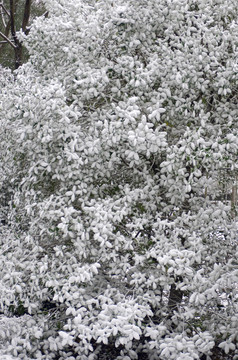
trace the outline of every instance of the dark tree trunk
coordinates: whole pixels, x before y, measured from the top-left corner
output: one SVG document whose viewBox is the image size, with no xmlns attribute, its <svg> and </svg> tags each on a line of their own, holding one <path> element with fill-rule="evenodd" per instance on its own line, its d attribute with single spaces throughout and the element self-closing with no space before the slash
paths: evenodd
<svg viewBox="0 0 238 360">
<path fill-rule="evenodd" d="M 22 54 L 21 45 L 16 35 L 15 20 L 15 2 L 14 0 L 10 0 L 10 16 L 11 30 L 11 34 L 14 42 L 15 62 L 15 69 L 17 69 L 20 65 L 21 67 L 22 59 Z"/>
<path fill-rule="evenodd" d="M 29 22 L 31 6 L 31 0 L 26 0 L 25 4 L 24 13 L 22 24 L 22 29 L 24 33 L 26 33 L 27 27 Z"/>
<path fill-rule="evenodd" d="M 14 50 L 15 52 L 15 69 L 18 69 L 22 64 L 22 46 L 19 42 L 18 46 L 16 46 Z"/>
<path fill-rule="evenodd" d="M 13 0 L 9 0 L 10 2 L 10 13 L 11 33 L 15 47 L 14 46 L 15 58 L 15 69 L 19 68 L 22 64 L 22 45 L 19 41 L 16 35 L 15 18 L 15 1 Z M 26 32 L 28 23 L 29 21 L 31 5 L 31 0 L 26 0 L 25 2 L 24 15 L 23 14 L 22 28 L 23 32 Z"/>
</svg>

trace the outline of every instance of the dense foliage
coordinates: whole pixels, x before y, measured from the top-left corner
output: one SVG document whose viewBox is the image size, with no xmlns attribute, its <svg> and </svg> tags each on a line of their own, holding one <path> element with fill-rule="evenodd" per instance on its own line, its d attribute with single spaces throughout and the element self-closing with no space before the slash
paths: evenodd
<svg viewBox="0 0 238 360">
<path fill-rule="evenodd" d="M 1 311 L 9 316 L 21 316 L 9 329 L 1 328 L 0 335 L 4 340 L 5 353 L 19 358 L 84 360 L 109 359 L 121 360 L 146 359 L 177 360 L 237 358 L 238 322 L 237 210 L 236 206 L 237 188 L 238 118 L 237 99 L 238 77 L 238 8 L 233 0 L 148 0 L 106 1 L 44 0 L 49 16 L 36 18 L 27 37 L 24 33 L 17 34 L 28 50 L 31 59 L 11 76 L 7 71 L 1 80 L 3 90 L 0 102 L 1 135 L 1 188 L 5 195 L 2 207 L 0 266 Z"/>
</svg>

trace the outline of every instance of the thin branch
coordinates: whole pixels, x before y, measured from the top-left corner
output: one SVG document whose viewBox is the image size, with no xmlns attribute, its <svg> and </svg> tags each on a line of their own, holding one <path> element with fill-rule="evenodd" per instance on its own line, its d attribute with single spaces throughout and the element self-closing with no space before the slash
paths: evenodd
<svg viewBox="0 0 238 360">
<path fill-rule="evenodd" d="M 8 11 L 3 4 L 2 2 L 0 5 L 3 11 L 1 11 L 1 14 L 2 22 L 5 28 L 7 27 L 7 25 L 4 18 L 4 14 L 7 14 L 8 18 L 10 18 L 10 15 Z"/>
<path fill-rule="evenodd" d="M 8 43 L 14 48 L 16 48 L 16 45 L 9 39 L 7 38 L 9 37 L 5 36 L 0 30 L 0 36 L 2 36 L 6 41 Z"/>
<path fill-rule="evenodd" d="M 6 28 L 6 23 L 2 12 L 1 14 L 2 22 L 4 27 Z"/>
<path fill-rule="evenodd" d="M 8 16 L 10 19 L 10 14 L 8 10 L 7 10 L 3 4 L 2 2 L 0 5 L 4 11 Z"/>
<path fill-rule="evenodd" d="M 9 19 L 6 25 L 4 33 L 5 37 L 7 37 L 9 39 L 10 23 L 10 19 Z M 0 50 L 2 50 L 4 46 L 9 42 L 7 41 L 3 42 L 0 42 L 1 46 L 0 45 Z"/>
<path fill-rule="evenodd" d="M 6 23 L 4 17 L 4 12 L 1 12 L 1 16 L 4 27 L 6 28 Z"/>
</svg>

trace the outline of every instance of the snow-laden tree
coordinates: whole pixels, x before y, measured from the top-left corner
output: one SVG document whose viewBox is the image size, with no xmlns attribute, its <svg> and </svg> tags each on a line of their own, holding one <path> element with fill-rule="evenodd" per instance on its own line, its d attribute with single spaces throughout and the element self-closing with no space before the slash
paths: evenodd
<svg viewBox="0 0 238 360">
<path fill-rule="evenodd" d="M 15 80 L 6 84 L 1 99 L 1 175 L 11 184 L 12 200 L 9 204 L 8 228 L 1 232 L 1 309 L 7 314 L 31 314 L 31 320 L 26 320 L 21 332 L 13 336 L 3 330 L 0 334 L 5 340 L 5 352 L 21 358 L 84 360 L 109 359 L 121 360 L 146 359 L 179 360 L 237 358 L 238 322 L 237 212 L 236 203 L 237 191 L 238 117 L 237 100 L 238 78 L 238 8 L 233 0 L 160 0 L 117 1 L 44 0 L 50 16 L 35 19 L 28 36 L 17 34 L 30 53 L 30 61 L 15 72 Z"/>
</svg>

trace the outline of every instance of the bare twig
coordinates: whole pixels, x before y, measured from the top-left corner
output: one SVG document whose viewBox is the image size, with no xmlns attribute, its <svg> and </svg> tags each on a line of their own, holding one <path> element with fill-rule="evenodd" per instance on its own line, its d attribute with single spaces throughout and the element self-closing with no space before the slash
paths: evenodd
<svg viewBox="0 0 238 360">
<path fill-rule="evenodd" d="M 6 42 L 10 44 L 13 48 L 16 48 L 15 44 L 6 36 L 1 32 L 0 31 L 0 36 L 2 36 L 5 40 Z"/>
<path fill-rule="evenodd" d="M 3 4 L 2 2 L 0 5 L 1 7 L 8 16 L 10 19 L 10 14 L 8 10 L 7 10 Z"/>
<path fill-rule="evenodd" d="M 1 12 L 1 16 L 4 27 L 6 28 L 6 23 L 4 17 L 4 12 Z"/>
</svg>

